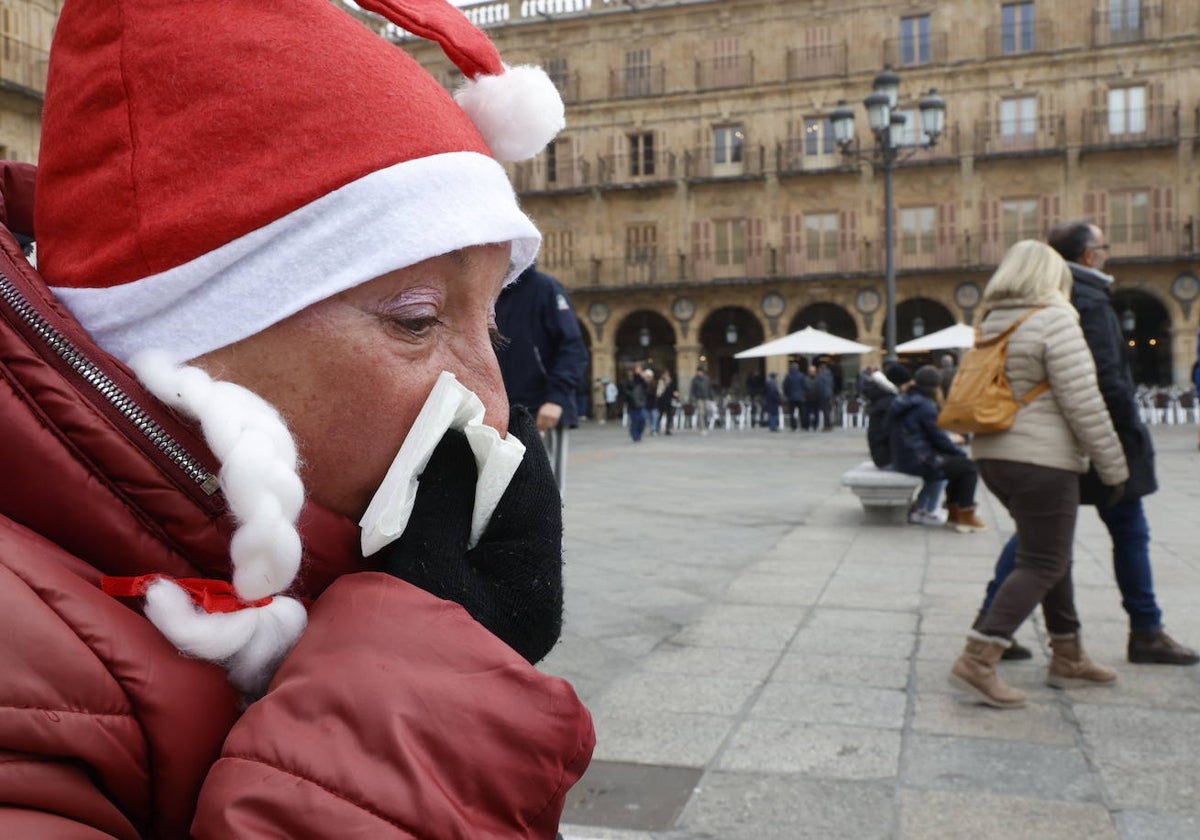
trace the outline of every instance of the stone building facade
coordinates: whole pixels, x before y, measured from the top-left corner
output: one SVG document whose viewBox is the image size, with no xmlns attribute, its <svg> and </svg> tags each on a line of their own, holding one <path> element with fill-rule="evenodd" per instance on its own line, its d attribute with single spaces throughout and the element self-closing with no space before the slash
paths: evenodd
<svg viewBox="0 0 1200 840">
<path fill-rule="evenodd" d="M 1200 131 L 1200 4 L 1192 0 L 788 0 L 497 0 L 464 7 L 489 33 L 510 63 L 539 63 L 551 74 L 567 102 L 568 127 L 549 150 L 511 170 L 523 204 L 546 234 L 540 264 L 567 284 L 593 353 L 591 378 L 616 377 L 634 360 L 672 368 L 685 383 L 703 361 L 721 386 L 739 389 L 751 372 L 785 370 L 786 358 L 736 361 L 733 353 L 810 324 L 879 348 L 884 342 L 884 185 L 862 102 L 885 65 L 902 77 L 899 109 L 908 115 L 904 151 L 894 173 L 897 340 L 980 318 L 979 293 L 1008 245 L 1021 238 L 1040 237 L 1056 221 L 1090 215 L 1108 232 L 1117 297 L 1137 377 L 1147 383 L 1184 385 L 1197 356 L 1200 191 L 1195 165 Z M 932 88 L 947 101 L 946 131 L 933 148 L 922 148 L 916 101 Z M 460 78 L 435 45 L 397 33 L 397 41 L 452 87 Z M 843 155 L 834 142 L 828 115 L 844 99 L 856 110 L 856 155 Z M 879 360 L 879 352 L 841 361 L 845 375 Z"/>
<path fill-rule="evenodd" d="M 52 35 L 62 4 L 62 0 L 3 0 L 0 4 L 0 158 L 36 163 L 39 148 L 42 107 L 46 85 L 49 49 Z"/>
</svg>

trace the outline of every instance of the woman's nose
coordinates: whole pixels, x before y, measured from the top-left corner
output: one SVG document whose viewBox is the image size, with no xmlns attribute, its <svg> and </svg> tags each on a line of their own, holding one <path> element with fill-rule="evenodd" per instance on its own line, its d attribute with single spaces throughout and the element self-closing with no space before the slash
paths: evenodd
<svg viewBox="0 0 1200 840">
<path fill-rule="evenodd" d="M 509 414 L 509 403 L 495 354 L 488 335 L 485 351 L 472 353 L 466 357 L 455 372 L 462 384 L 476 394 L 483 404 L 485 411 L 484 423 L 498 430 L 502 436 L 507 433 Z"/>
</svg>

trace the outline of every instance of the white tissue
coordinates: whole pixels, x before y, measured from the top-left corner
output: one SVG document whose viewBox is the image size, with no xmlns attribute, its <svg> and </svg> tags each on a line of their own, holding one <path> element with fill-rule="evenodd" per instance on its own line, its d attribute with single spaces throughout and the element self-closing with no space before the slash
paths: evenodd
<svg viewBox="0 0 1200 840">
<path fill-rule="evenodd" d="M 460 383 L 452 373 L 443 371 L 440 375 L 393 462 L 359 524 L 362 530 L 361 543 L 364 558 L 372 555 L 399 537 L 403 532 L 411 515 L 417 492 L 419 476 L 428 463 L 434 450 L 449 428 L 463 431 L 475 457 L 478 474 L 469 543 L 469 548 L 476 545 L 523 457 L 526 447 L 511 434 L 502 439 L 496 429 L 483 424 L 484 406 L 477 396 Z"/>
</svg>

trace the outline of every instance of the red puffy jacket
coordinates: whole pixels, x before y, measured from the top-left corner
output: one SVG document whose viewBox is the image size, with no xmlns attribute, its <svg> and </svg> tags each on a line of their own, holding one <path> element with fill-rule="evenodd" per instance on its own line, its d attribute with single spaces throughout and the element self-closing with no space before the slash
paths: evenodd
<svg viewBox="0 0 1200 840">
<path fill-rule="evenodd" d="M 567 682 L 539 673 L 459 608 L 387 575 L 363 570 L 356 525 L 310 503 L 301 518 L 306 559 L 294 595 L 313 599 L 308 628 L 275 676 L 267 695 L 245 708 L 220 667 L 182 656 L 129 602 L 116 601 L 98 589 L 100 575 L 162 574 L 228 579 L 228 542 L 232 528 L 220 495 L 204 482 L 217 465 L 201 439 L 140 387 L 127 370 L 100 351 L 52 296 L 6 232 L 0 235 L 0 837 L 110 838 L 553 838 L 568 789 L 585 770 L 595 741 L 590 717 Z M 4 223 L 29 231 L 33 167 L 0 165 Z"/>
</svg>

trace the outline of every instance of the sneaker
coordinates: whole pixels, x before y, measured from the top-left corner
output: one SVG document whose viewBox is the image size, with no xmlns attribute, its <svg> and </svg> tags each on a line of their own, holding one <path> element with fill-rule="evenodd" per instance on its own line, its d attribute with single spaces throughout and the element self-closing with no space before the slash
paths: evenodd
<svg viewBox="0 0 1200 840">
<path fill-rule="evenodd" d="M 926 526 L 938 526 L 942 525 L 943 521 L 939 515 L 935 512 L 926 511 L 921 509 L 916 509 L 909 513 L 909 523 Z"/>
</svg>

